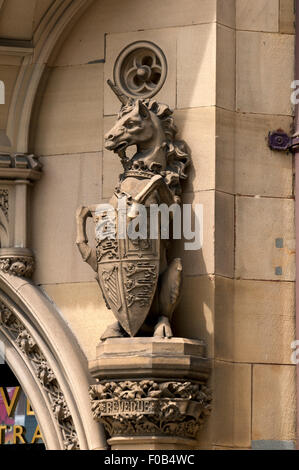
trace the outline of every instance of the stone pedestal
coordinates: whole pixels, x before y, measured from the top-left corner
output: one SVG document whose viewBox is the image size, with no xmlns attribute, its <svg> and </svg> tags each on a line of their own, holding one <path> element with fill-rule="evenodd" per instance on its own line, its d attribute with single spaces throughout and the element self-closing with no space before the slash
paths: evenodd
<svg viewBox="0 0 299 470">
<path fill-rule="evenodd" d="M 97 358 L 90 363 L 90 371 L 97 383 L 89 388 L 94 418 L 104 424 L 108 437 L 108 442 L 113 450 L 130 450 L 134 449 L 155 450 L 183 450 L 196 448 L 196 437 L 200 427 L 211 408 L 211 393 L 206 385 L 210 370 L 210 363 L 205 357 L 205 347 L 203 342 L 178 338 L 125 338 L 109 339 L 97 346 Z"/>
</svg>

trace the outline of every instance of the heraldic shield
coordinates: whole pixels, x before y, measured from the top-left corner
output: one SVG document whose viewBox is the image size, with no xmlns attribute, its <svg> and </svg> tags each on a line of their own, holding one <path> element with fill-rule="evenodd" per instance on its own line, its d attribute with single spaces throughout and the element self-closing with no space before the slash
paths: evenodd
<svg viewBox="0 0 299 470">
<path fill-rule="evenodd" d="M 113 239 L 106 226 L 107 233 L 99 239 L 98 236 L 96 249 L 97 255 L 98 275 L 98 279 L 106 302 L 125 331 L 131 336 L 135 336 L 143 324 L 150 310 L 156 291 L 159 274 L 160 250 L 160 239 L 134 239 L 127 237 L 123 239 L 118 238 L 117 232 Z M 101 223 L 98 218 L 98 223 Z"/>
</svg>

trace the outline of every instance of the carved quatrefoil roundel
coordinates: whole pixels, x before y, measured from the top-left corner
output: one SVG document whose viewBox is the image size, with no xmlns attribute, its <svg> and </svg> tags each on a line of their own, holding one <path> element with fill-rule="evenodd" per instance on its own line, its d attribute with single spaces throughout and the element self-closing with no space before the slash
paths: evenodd
<svg viewBox="0 0 299 470">
<path fill-rule="evenodd" d="M 145 41 L 140 41 L 131 44 L 124 49 L 117 58 L 114 68 L 114 80 L 116 84 L 122 91 L 126 95 L 135 99 L 139 97 L 142 98 L 150 98 L 157 94 L 163 85 L 165 81 L 167 73 L 167 62 L 163 51 L 153 43 Z"/>
</svg>

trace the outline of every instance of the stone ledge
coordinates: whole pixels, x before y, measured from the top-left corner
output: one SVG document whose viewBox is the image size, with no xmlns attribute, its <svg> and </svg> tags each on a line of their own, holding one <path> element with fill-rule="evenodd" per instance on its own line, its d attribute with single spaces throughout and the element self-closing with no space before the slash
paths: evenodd
<svg viewBox="0 0 299 470">
<path fill-rule="evenodd" d="M 203 341 L 178 338 L 167 339 L 154 337 L 144 337 L 140 338 L 125 338 L 109 339 L 104 342 L 99 344 L 97 348 L 97 359 L 89 362 L 89 369 L 93 377 L 99 380 L 111 379 L 138 378 L 161 378 L 165 379 L 174 378 L 184 379 L 184 378 L 202 381 L 206 381 L 209 375 L 210 369 L 210 362 L 205 356 L 205 345 Z"/>
<path fill-rule="evenodd" d="M 150 353 L 155 354 L 163 353 L 167 355 L 171 355 L 180 353 L 185 354 L 191 354 L 204 356 L 205 352 L 205 343 L 201 340 L 193 340 L 182 338 L 171 338 L 149 337 L 135 337 L 133 338 L 113 338 L 100 343 L 97 347 L 97 356 L 101 354 L 105 354 L 109 355 L 115 353 L 124 354 L 128 355 L 128 352 L 142 354 Z"/>
<path fill-rule="evenodd" d="M 41 175 L 42 166 L 38 159 L 39 158 L 32 154 L 28 155 L 29 154 L 5 154 L 0 152 L 0 179 L 3 180 L 24 180 L 35 181 L 40 179 Z"/>
<path fill-rule="evenodd" d="M 129 437 L 114 437 L 109 439 L 108 444 L 115 450 L 141 450 L 139 449 L 148 450 L 167 450 L 171 448 L 173 450 L 195 450 L 197 446 L 196 442 L 191 439 L 186 439 L 177 437 L 153 436 L 144 437 L 134 436 Z"/>
</svg>

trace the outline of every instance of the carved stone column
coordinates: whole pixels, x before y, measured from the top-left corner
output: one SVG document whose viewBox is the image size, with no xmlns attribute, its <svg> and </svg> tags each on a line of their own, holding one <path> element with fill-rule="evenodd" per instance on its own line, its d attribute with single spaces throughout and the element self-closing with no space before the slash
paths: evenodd
<svg viewBox="0 0 299 470">
<path fill-rule="evenodd" d="M 183 450 L 196 448 L 196 437 L 200 427 L 210 411 L 211 393 L 207 385 L 210 368 L 209 362 L 205 357 L 205 348 L 203 342 L 178 338 L 171 338 L 143 337 L 145 338 L 127 338 L 109 339 L 97 346 L 97 360 L 90 362 L 90 371 L 97 383 L 89 388 L 94 418 L 105 425 L 109 444 L 113 450 L 153 449 Z"/>
<path fill-rule="evenodd" d="M 32 275 L 34 268 L 34 260 L 32 252 L 28 248 L 28 230 L 27 226 L 28 216 L 28 190 L 34 181 L 38 180 L 41 175 L 41 165 L 38 160 L 34 155 L 17 154 L 10 155 L 6 154 L 0 154 L 0 269 L 13 275 L 28 277 Z"/>
</svg>

